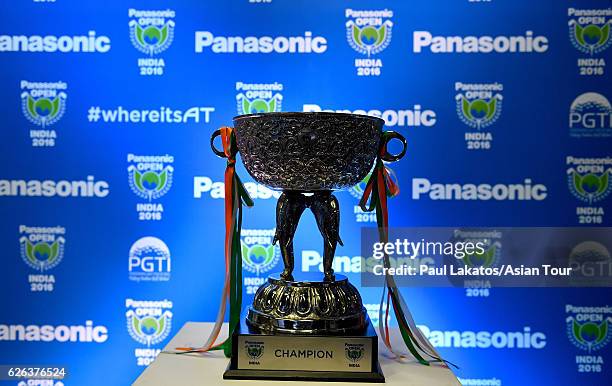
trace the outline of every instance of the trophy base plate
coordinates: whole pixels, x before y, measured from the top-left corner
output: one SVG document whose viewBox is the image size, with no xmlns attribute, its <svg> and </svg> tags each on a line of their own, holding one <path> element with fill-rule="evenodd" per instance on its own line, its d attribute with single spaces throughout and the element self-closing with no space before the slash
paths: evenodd
<svg viewBox="0 0 612 386">
<path fill-rule="evenodd" d="M 232 358 L 222 378 L 227 379 L 277 380 L 292 381 L 326 381 L 384 383 L 385 379 L 378 360 L 378 337 L 368 317 L 367 328 L 364 332 L 341 336 L 319 335 L 271 334 L 262 333 L 249 328 L 243 317 L 240 329 L 235 334 L 232 340 Z"/>
<path fill-rule="evenodd" d="M 385 378 L 379 365 L 376 372 L 365 373 L 316 371 L 278 370 L 244 370 L 232 369 L 230 363 L 223 375 L 223 379 L 261 380 L 282 381 L 310 381 L 333 382 L 356 382 L 379 383 L 385 383 Z"/>
</svg>

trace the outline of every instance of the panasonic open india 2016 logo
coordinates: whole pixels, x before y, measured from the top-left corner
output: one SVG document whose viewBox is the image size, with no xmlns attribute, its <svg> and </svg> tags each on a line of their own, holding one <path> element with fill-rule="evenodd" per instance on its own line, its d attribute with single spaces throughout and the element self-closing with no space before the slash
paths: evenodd
<svg viewBox="0 0 612 386">
<path fill-rule="evenodd" d="M 610 327 L 610 323 L 612 323 L 612 308 L 607 306 L 597 307 L 581 307 L 570 305 L 566 305 L 566 326 L 569 339 L 575 346 L 590 353 L 599 350 L 608 344 L 612 338 L 612 333 Z"/>
<path fill-rule="evenodd" d="M 368 173 L 359 183 L 348 189 L 348 191 L 350 195 L 359 200 L 362 198 L 365 188 L 368 182 L 371 177 L 371 173 Z M 386 169 L 389 170 L 391 169 Z"/>
<path fill-rule="evenodd" d="M 151 55 L 157 54 L 167 49 L 173 41 L 175 24 L 173 20 L 176 13 L 172 10 L 155 11 L 157 10 L 144 10 L 128 9 L 128 16 L 132 19 L 129 21 L 130 35 L 130 39 L 135 48 L 146 54 Z"/>
<path fill-rule="evenodd" d="M 365 344 L 361 343 L 345 343 L 345 358 L 349 360 L 350 362 L 355 363 L 360 361 L 364 357 L 365 351 Z"/>
<path fill-rule="evenodd" d="M 566 317 L 565 321 L 567 334 L 570 342 L 580 350 L 575 356 L 576 370 L 579 373 L 604 373 L 604 360 L 603 355 L 598 355 L 598 351 L 604 348 L 612 339 L 612 334 L 610 326 L 612 323 L 612 307 L 607 305 L 599 306 L 579 306 L 566 304 L 565 309 Z"/>
<path fill-rule="evenodd" d="M 19 83 L 21 88 L 22 111 L 27 120 L 42 128 L 39 129 L 30 129 L 29 132 L 32 146 L 43 147 L 52 147 L 56 145 L 57 131 L 47 128 L 61 119 L 65 111 L 67 94 L 66 96 L 67 84 L 61 81 L 55 82 L 31 82 L 23 80 Z"/>
<path fill-rule="evenodd" d="M 566 171 L 569 190 L 573 196 L 587 205 L 585 206 L 576 206 L 576 212 L 578 223 L 583 224 L 603 224 L 605 212 L 604 205 L 595 205 L 607 198 L 612 190 L 612 184 L 610 184 L 610 177 L 612 174 L 612 158 L 608 157 L 594 157 L 590 158 L 576 157 L 571 155 L 566 157 Z"/>
<path fill-rule="evenodd" d="M 454 229 L 451 240 L 456 243 L 465 243 L 470 242 L 475 244 L 479 243 L 484 246 L 482 252 L 475 251 L 471 254 L 465 253 L 464 257 L 460 259 L 453 259 L 453 263 L 457 268 L 470 267 L 468 268 L 481 267 L 485 268 L 494 267 L 499 267 L 502 253 L 502 232 L 493 229 L 489 230 L 483 230 L 465 229 Z M 491 293 L 491 281 L 487 278 L 482 278 L 474 279 L 464 278 L 462 282 L 467 297 L 488 297 Z"/>
<path fill-rule="evenodd" d="M 367 58 L 356 58 L 354 64 L 358 76 L 380 76 L 383 64 L 381 59 L 372 59 L 371 56 L 378 54 L 388 46 L 391 40 L 393 23 L 391 19 L 393 16 L 393 11 L 387 9 L 381 10 L 359 10 L 345 9 L 345 17 L 348 19 L 346 23 L 346 35 L 350 46 L 357 52 L 367 56 Z"/>
<path fill-rule="evenodd" d="M 36 270 L 42 272 L 49 270 L 56 266 L 62 261 L 64 254 L 65 234 L 66 230 L 62 227 L 32 227 L 21 225 L 18 230 L 21 235 L 19 240 L 21 248 L 21 256 L 23 260 L 27 265 Z"/>
<path fill-rule="evenodd" d="M 462 264 L 469 267 L 490 267 L 499 266 L 502 248 L 501 239 L 501 233 L 497 231 L 475 231 L 459 229 L 453 233 L 453 241 L 458 242 L 471 242 L 475 243 L 479 242 L 485 245 L 485 250 L 481 253 L 475 252 L 472 254 L 467 254 L 461 259 L 456 259 L 458 264 Z"/>
<path fill-rule="evenodd" d="M 128 9 L 130 38 L 135 48 L 149 56 L 148 58 L 139 58 L 137 62 L 140 70 L 140 75 L 147 76 L 160 76 L 164 74 L 165 62 L 163 58 L 153 58 L 153 56 L 165 51 L 171 44 L 173 40 L 175 23 L 174 22 L 175 13 L 172 9 L 160 10 L 144 10 Z"/>
<path fill-rule="evenodd" d="M 460 120 L 473 130 L 467 131 L 464 136 L 467 150 L 487 150 L 492 148 L 493 136 L 493 132 L 482 130 L 497 121 L 502 111 L 502 98 L 503 85 L 500 83 L 469 83 L 455 82 L 455 88 L 456 110 Z"/>
<path fill-rule="evenodd" d="M 236 82 L 236 91 L 240 92 L 236 96 L 238 115 L 248 114 L 274 112 L 278 112 L 282 110 L 282 94 L 280 93 L 283 89 L 283 85 L 277 82 L 269 84 L 253 84 L 240 82 Z"/>
<path fill-rule="evenodd" d="M 145 203 L 137 203 L 136 208 L 139 220 L 143 221 L 152 220 L 161 220 L 164 212 L 164 208 L 162 203 L 152 203 L 151 200 L 156 200 L 166 194 L 172 186 L 174 169 L 172 165 L 174 161 L 174 157 L 168 154 L 162 155 L 135 155 L 131 153 L 127 155 L 128 169 L 128 180 L 131 190 L 138 196 L 149 201 Z"/>
<path fill-rule="evenodd" d="M 476 253 L 471 255 L 467 255 L 462 259 L 464 264 L 469 267 L 490 267 L 494 265 L 499 258 L 500 246 L 502 245 L 497 242 L 489 246 L 487 250 L 480 254 Z"/>
<path fill-rule="evenodd" d="M 612 9 L 580 9 L 568 8 L 568 16 L 572 18 L 568 21 L 570 40 L 575 48 L 582 52 L 592 55 L 599 53 L 608 48 L 612 42 L 610 38 L 610 24 L 612 24 Z"/>
<path fill-rule="evenodd" d="M 367 212 L 362 210 L 359 204 L 359 200 L 362 198 L 365 188 L 371 177 L 371 171 L 357 184 L 348 189 L 349 194 L 354 198 L 353 213 L 355 217 L 355 221 L 358 223 L 371 222 L 373 223 L 377 221 L 376 213 L 372 212 Z M 396 178 L 392 169 L 387 168 L 387 170 L 393 178 Z"/>
<path fill-rule="evenodd" d="M 66 96 L 67 83 L 63 82 L 37 82 L 21 81 L 21 90 L 22 110 L 26 118 L 31 122 L 44 128 L 57 122 L 63 115 L 65 110 L 67 94 Z"/>
<path fill-rule="evenodd" d="M 570 188 L 576 197 L 590 203 L 604 199 L 610 192 L 610 185 L 609 181 L 610 173 L 610 168 L 607 171 L 599 175 L 592 173 L 582 175 L 574 170 L 570 172 Z"/>
<path fill-rule="evenodd" d="M 279 246 L 272 244 L 275 233 L 275 228 L 269 229 L 242 229 L 240 244 L 241 242 L 242 265 L 245 272 L 243 279 L 244 290 L 247 295 L 255 294 L 261 285 L 265 283 L 266 279 L 263 275 L 276 267 L 280 260 L 280 253 Z"/>
<path fill-rule="evenodd" d="M 567 170 L 568 183 L 570 190 L 574 196 L 580 200 L 591 204 L 602 200 L 608 196 L 612 190 L 612 186 L 610 183 L 610 176 L 612 173 L 612 159 L 608 158 L 583 158 L 568 156 L 566 162 L 569 167 Z"/>
<path fill-rule="evenodd" d="M 130 165 L 128 166 L 129 184 L 133 192 L 140 197 L 150 201 L 158 198 L 166 194 L 172 186 L 173 174 L 174 169 L 171 165 L 175 158 L 169 155 L 159 156 L 141 156 L 132 154 L 128 154 L 127 160 Z"/>
<path fill-rule="evenodd" d="M 349 19 L 346 23 L 346 31 L 347 39 L 351 47 L 356 51 L 369 57 L 382 51 L 389 45 L 391 39 L 393 22 L 389 19 L 393 16 L 393 12 L 389 10 L 373 11 L 358 11 L 350 9 L 345 9 L 345 16 Z"/>
<path fill-rule="evenodd" d="M 139 301 L 131 299 L 126 299 L 126 311 L 127 328 L 130 335 L 134 340 L 148 347 L 162 342 L 169 334 L 171 329 L 172 313 L 172 302 L 167 300 L 159 301 Z"/>
<path fill-rule="evenodd" d="M 251 360 L 255 360 L 259 359 L 263 355 L 265 348 L 264 343 L 262 342 L 245 341 L 245 350 L 247 355 Z"/>
<path fill-rule="evenodd" d="M 604 75 L 606 63 L 603 53 L 612 43 L 612 39 L 610 39 L 610 24 L 612 24 L 612 8 L 602 9 L 581 9 L 569 8 L 568 13 L 569 39 L 574 47 L 580 52 L 588 55 L 588 57 L 580 57 L 576 60 L 580 76 L 599 76 Z"/>
<path fill-rule="evenodd" d="M 498 83 L 486 84 L 468 84 L 457 82 L 455 85 L 456 97 L 456 107 L 459 118 L 467 125 L 471 127 L 479 130 L 491 125 L 499 118 L 502 108 L 502 98 L 501 91 L 503 91 L 503 85 Z"/>
<path fill-rule="evenodd" d="M 275 229 L 243 229 L 241 235 L 241 247 L 243 262 L 243 268 L 248 271 L 259 275 L 269 271 L 276 266 L 280 259 L 280 255 L 278 246 L 271 244 L 275 233 Z"/>
</svg>

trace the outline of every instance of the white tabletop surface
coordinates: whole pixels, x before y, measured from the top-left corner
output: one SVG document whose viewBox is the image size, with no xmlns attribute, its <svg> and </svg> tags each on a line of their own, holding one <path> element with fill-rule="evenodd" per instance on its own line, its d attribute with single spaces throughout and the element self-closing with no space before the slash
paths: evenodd
<svg viewBox="0 0 612 386">
<path fill-rule="evenodd" d="M 166 352 L 160 353 L 153 363 L 146 368 L 133 384 L 137 386 L 197 386 L 205 385 L 240 386 L 252 385 L 257 386 L 285 386 L 289 384 L 304 386 L 321 386 L 326 384 L 321 382 L 291 381 L 223 380 L 222 376 L 229 362 L 220 351 L 201 354 L 185 354 L 179 355 Z M 431 386 L 460 386 L 459 382 L 450 370 L 439 365 L 425 366 L 413 361 L 399 362 L 389 358 L 384 354 L 386 350 L 383 345 L 380 349 L 379 358 L 387 385 L 418 386 L 424 385 Z M 177 347 L 200 347 L 212 329 L 213 323 L 187 322 L 170 341 L 162 351 L 173 351 Z M 394 347 L 400 347 L 398 340 L 400 334 L 396 331 L 391 333 L 392 342 L 398 342 Z M 329 384 L 335 386 L 355 385 L 355 383 L 335 382 Z M 223 325 L 223 337 L 227 335 L 227 325 Z"/>
</svg>

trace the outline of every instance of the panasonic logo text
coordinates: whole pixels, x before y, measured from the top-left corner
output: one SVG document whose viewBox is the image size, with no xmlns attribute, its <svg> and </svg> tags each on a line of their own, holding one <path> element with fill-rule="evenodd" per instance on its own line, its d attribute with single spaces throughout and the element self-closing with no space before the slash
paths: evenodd
<svg viewBox="0 0 612 386">
<path fill-rule="evenodd" d="M 0 35 L 0 52 L 59 52 L 63 53 L 74 52 L 82 52 L 89 53 L 93 52 L 100 53 L 107 53 L 111 48 L 111 42 L 109 36 L 96 36 L 96 31 L 89 31 L 88 35 L 66 36 L 60 36 L 48 35 L 44 36 L 36 35 Z"/>
<path fill-rule="evenodd" d="M 435 54 L 442 53 L 533 53 L 545 53 L 548 49 L 548 39 L 544 36 L 534 36 L 532 31 L 526 31 L 524 35 L 514 36 L 433 36 L 429 31 L 413 31 L 413 53 L 421 53 L 425 48 L 429 48 L 430 52 Z"/>
<path fill-rule="evenodd" d="M 252 36 L 243 37 L 239 36 L 215 36 L 212 32 L 206 31 L 195 31 L 195 53 L 202 53 L 205 48 L 209 48 L 213 53 L 299 53 L 312 53 L 319 54 L 324 53 L 327 49 L 327 41 L 324 37 L 318 36 L 312 36 L 312 31 L 306 31 L 303 36 L 289 36 L 291 37 L 279 36 L 275 37 L 269 36 L 262 36 L 258 37 Z"/>
<path fill-rule="evenodd" d="M 0 324 L 0 341 L 9 341 L 50 342 L 85 342 L 104 343 L 108 338 L 108 329 L 104 326 L 95 326 L 91 320 L 87 320 L 84 325 L 59 325 L 55 326 L 51 325 L 8 325 Z"/>
<path fill-rule="evenodd" d="M 95 181 L 94 176 L 87 176 L 87 180 L 77 180 L 73 181 L 61 180 L 57 181 L 51 180 L 0 180 L 0 196 L 14 196 L 37 197 L 93 197 L 102 198 L 107 196 L 110 192 L 108 182 L 104 181 Z"/>
<path fill-rule="evenodd" d="M 429 179 L 423 178 L 413 178 L 412 183 L 412 199 L 417 200 L 425 196 L 432 200 L 496 200 L 500 201 L 507 200 L 532 200 L 539 201 L 544 200 L 547 196 L 547 189 L 545 185 L 541 184 L 533 184 L 531 179 L 527 178 L 522 183 L 510 184 L 505 184 L 501 183 L 495 184 L 476 184 L 468 183 L 464 184 L 456 183 L 432 183 Z"/>
<path fill-rule="evenodd" d="M 373 116 L 385 120 L 385 124 L 392 127 L 397 126 L 401 127 L 408 126 L 423 126 L 430 127 L 435 125 L 436 121 L 436 114 L 433 110 L 427 109 L 422 109 L 421 105 L 415 104 L 412 109 L 394 110 L 386 110 L 372 109 L 368 110 L 362 109 L 357 109 L 353 110 L 347 109 L 323 109 L 320 105 L 314 104 L 303 104 L 303 112 L 329 112 L 348 113 Z"/>
<path fill-rule="evenodd" d="M 204 193 L 208 194 L 214 199 L 223 199 L 225 196 L 225 187 L 224 182 L 219 182 L 213 181 L 210 177 L 202 176 L 195 176 L 193 186 L 193 197 L 200 199 Z M 243 183 L 245 188 L 252 199 L 265 199 L 280 198 L 281 192 L 272 190 L 263 185 L 253 182 L 248 181 Z"/>
<path fill-rule="evenodd" d="M 462 331 L 442 331 L 430 330 L 427 326 L 419 325 L 419 328 L 431 343 L 435 347 L 473 348 L 518 349 L 543 349 L 546 345 L 546 335 L 541 332 L 532 332 L 530 327 L 525 326 L 522 331 Z"/>
</svg>

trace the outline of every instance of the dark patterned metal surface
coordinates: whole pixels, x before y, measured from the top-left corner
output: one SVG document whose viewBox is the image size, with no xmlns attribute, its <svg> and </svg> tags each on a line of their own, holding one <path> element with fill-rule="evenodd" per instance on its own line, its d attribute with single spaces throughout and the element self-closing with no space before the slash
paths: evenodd
<svg viewBox="0 0 612 386">
<path fill-rule="evenodd" d="M 362 115 L 331 113 L 272 113 L 244 115 L 233 118 L 238 148 L 247 171 L 255 180 L 272 188 L 288 190 L 313 191 L 349 188 L 361 181 L 370 170 L 377 153 L 384 121 L 378 118 Z"/>
<path fill-rule="evenodd" d="M 273 275 L 258 289 L 251 307 L 248 312 L 247 321 L 250 326 L 265 331 L 287 333 L 320 334 L 336 335 L 362 331 L 366 326 L 366 312 L 363 306 L 361 297 L 357 289 L 350 283 L 344 275 L 337 275 L 336 281 L 290 281 L 282 279 L 277 275 Z"/>
</svg>

